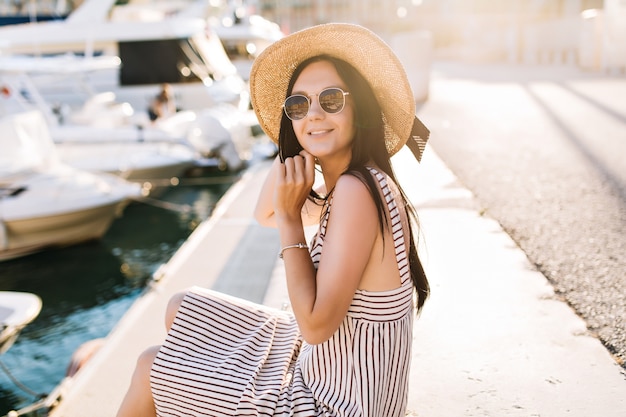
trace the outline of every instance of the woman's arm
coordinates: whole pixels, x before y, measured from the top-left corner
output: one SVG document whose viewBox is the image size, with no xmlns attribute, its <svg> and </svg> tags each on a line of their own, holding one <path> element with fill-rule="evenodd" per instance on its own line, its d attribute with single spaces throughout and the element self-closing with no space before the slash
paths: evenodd
<svg viewBox="0 0 626 417">
<path fill-rule="evenodd" d="M 346 315 L 355 292 L 364 274 L 379 232 L 378 215 L 374 201 L 363 182 L 350 174 L 339 177 L 333 194 L 332 211 L 326 231 L 323 251 L 317 272 L 308 251 L 296 248 L 288 249 L 283 253 L 288 291 L 291 305 L 303 336 L 308 343 L 315 344 L 323 342 L 333 335 Z M 300 155 L 286 159 L 284 163 L 274 161 L 262 190 L 255 214 L 261 224 L 272 222 L 278 227 L 282 248 L 306 242 L 302 212 L 315 178 L 314 157 L 304 152 Z"/>
<path fill-rule="evenodd" d="M 278 155 L 274 160 L 269 170 L 266 178 L 260 192 L 255 209 L 254 215 L 259 224 L 263 226 L 276 227 L 276 223 L 274 217 L 274 198 L 277 172 L 281 163 Z"/>
<path fill-rule="evenodd" d="M 337 182 L 333 196 L 331 215 L 327 226 L 323 250 L 317 272 L 314 268 L 308 252 L 303 250 L 291 249 L 284 252 L 288 292 L 293 310 L 303 336 L 308 343 L 315 344 L 324 342 L 336 331 L 346 314 L 367 267 L 379 232 L 378 216 L 375 204 L 366 186 L 358 179 L 349 175 L 343 175 Z M 299 242 L 303 237 L 301 221 L 294 216 L 278 216 L 278 224 L 282 247 Z"/>
</svg>

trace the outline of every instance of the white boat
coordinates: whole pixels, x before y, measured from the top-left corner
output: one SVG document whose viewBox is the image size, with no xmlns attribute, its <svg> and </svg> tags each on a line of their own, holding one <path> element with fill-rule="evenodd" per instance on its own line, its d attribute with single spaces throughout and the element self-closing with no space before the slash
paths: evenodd
<svg viewBox="0 0 626 417">
<path fill-rule="evenodd" d="M 249 104 L 249 96 L 246 84 L 228 58 L 219 39 L 208 25 L 206 19 L 199 17 L 189 17 L 184 14 L 170 16 L 145 7 L 140 9 L 122 5 L 115 5 L 115 0 L 86 0 L 64 20 L 0 26 L 0 49 L 4 55 L 15 54 L 45 55 L 75 53 L 87 56 L 118 56 L 123 64 L 118 68 L 92 75 L 88 81 L 98 91 L 113 91 L 120 101 L 127 102 L 137 109 L 145 108 L 156 93 L 160 84 L 170 83 L 176 91 L 177 101 L 181 108 L 191 110 L 207 107 L 216 103 L 227 102 L 246 109 Z M 72 89 L 66 84 L 62 85 L 41 85 L 47 89 L 43 94 L 72 95 Z"/>
<path fill-rule="evenodd" d="M 258 15 L 246 15 L 238 16 L 239 11 L 235 10 L 231 14 L 224 16 L 220 19 L 214 18 L 209 18 L 209 22 L 220 39 L 229 58 L 237 70 L 244 80 L 248 80 L 254 59 L 267 47 L 284 36 L 278 25 Z"/>
<path fill-rule="evenodd" d="M 5 353 L 13 344 L 24 327 L 34 320 L 38 315 L 42 307 L 42 300 L 36 295 L 31 293 L 12 291 L 0 291 L 0 354 Z"/>
<path fill-rule="evenodd" d="M 49 247 L 65 246 L 100 238 L 109 228 L 114 219 L 119 216 L 129 202 L 142 196 L 141 186 L 109 174 L 97 174 L 77 169 L 60 162 L 43 116 L 37 111 L 4 114 L 0 119 L 0 186 L 0 262 L 36 252 Z"/>
<path fill-rule="evenodd" d="M 121 62 L 117 67 L 81 73 L 74 72 L 70 81 L 60 82 L 59 77 L 41 73 L 31 78 L 48 102 L 68 103 L 74 108 L 77 88 L 86 85 L 96 92 L 112 92 L 116 101 L 129 104 L 135 113 L 144 115 L 149 103 L 165 82 L 173 87 L 178 107 L 189 114 L 161 124 L 161 127 L 168 127 L 181 120 L 189 121 L 189 115 L 196 118 L 183 126 L 187 127 L 188 137 L 195 145 L 210 135 L 209 145 L 205 157 L 217 154 L 227 168 L 237 170 L 254 155 L 256 142 L 264 142 L 258 123 L 250 107 L 247 85 L 227 55 L 221 42 L 204 17 L 189 17 L 190 8 L 170 15 L 146 7 L 114 6 L 111 0 L 85 0 L 66 20 L 13 25 L 0 27 L 1 53 L 6 56 L 29 54 L 37 56 L 68 53 L 81 54 L 88 58 L 115 57 Z M 229 132 L 230 143 L 222 139 L 224 128 Z M 221 127 L 213 119 L 217 113 Z M 199 128 L 209 125 L 198 135 Z M 146 133 L 145 129 L 133 135 Z M 265 153 L 262 144 L 260 153 Z"/>
<path fill-rule="evenodd" d="M 248 134 L 242 123 L 227 123 L 240 112 L 231 105 L 224 103 L 199 112 L 181 111 L 153 122 L 148 119 L 147 112 L 136 112 L 129 103 L 118 102 L 113 92 L 96 93 L 87 85 L 81 92 L 77 91 L 71 103 L 53 104 L 41 94 L 32 78 L 44 74 L 58 81 L 120 65 L 117 57 L 99 57 L 87 58 L 70 55 L 50 57 L 15 56 L 0 58 L 0 81 L 5 92 L 2 100 L 5 106 L 9 105 L 23 109 L 36 108 L 43 113 L 50 127 L 50 132 L 62 160 L 75 167 L 87 170 L 112 173 L 131 180 L 150 184 L 167 183 L 170 179 L 182 176 L 190 169 L 200 167 L 217 167 L 222 169 L 239 170 L 244 164 L 239 151 L 233 142 L 233 134 L 243 130 L 239 136 Z"/>
</svg>

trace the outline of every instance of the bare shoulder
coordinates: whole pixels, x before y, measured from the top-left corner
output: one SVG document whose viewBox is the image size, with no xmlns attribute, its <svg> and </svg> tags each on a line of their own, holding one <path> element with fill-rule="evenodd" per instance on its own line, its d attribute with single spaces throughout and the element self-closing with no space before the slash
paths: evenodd
<svg viewBox="0 0 626 417">
<path fill-rule="evenodd" d="M 373 205 L 374 203 L 369 190 L 365 183 L 359 178 L 353 175 L 347 174 L 341 176 L 336 183 L 333 193 L 333 207 L 343 206 L 352 207 L 358 206 L 361 209 L 368 205 Z"/>
<path fill-rule="evenodd" d="M 338 195 L 347 196 L 352 196 L 356 197 L 360 195 L 369 195 L 369 191 L 363 180 L 353 175 L 349 174 L 345 174 L 340 176 L 335 187 L 334 195 Z"/>
</svg>

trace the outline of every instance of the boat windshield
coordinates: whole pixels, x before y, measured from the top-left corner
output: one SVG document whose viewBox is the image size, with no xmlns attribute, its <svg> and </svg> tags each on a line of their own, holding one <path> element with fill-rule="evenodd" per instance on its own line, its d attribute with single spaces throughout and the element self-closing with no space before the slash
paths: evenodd
<svg viewBox="0 0 626 417">
<path fill-rule="evenodd" d="M 0 182 L 4 179 L 35 169 L 55 160 L 54 146 L 48 130 L 46 122 L 39 111 L 30 111 L 6 115 L 0 118 L 0 130 L 2 134 L 0 141 L 0 147 L 2 151 L 0 155 Z"/>
<path fill-rule="evenodd" d="M 195 82 L 202 81 L 191 68 L 198 64 L 191 61 L 180 45 L 188 42 L 184 39 L 164 39 L 165 40 L 129 41 L 119 43 L 119 54 L 122 64 L 120 71 L 120 84 L 126 86 L 151 84 Z"/>
<path fill-rule="evenodd" d="M 124 86 L 168 83 L 173 84 L 195 82 L 202 82 L 206 84 L 211 84 L 213 80 L 221 79 L 236 72 L 234 66 L 229 62 L 221 44 L 217 44 L 221 51 L 214 45 L 210 38 L 204 35 L 197 35 L 190 38 L 119 42 L 119 54 L 122 64 L 120 71 L 120 84 Z"/>
</svg>

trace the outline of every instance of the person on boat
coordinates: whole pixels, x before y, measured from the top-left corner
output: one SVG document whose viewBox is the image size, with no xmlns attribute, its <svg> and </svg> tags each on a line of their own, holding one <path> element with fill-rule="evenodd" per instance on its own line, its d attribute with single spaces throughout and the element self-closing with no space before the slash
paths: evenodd
<svg viewBox="0 0 626 417">
<path fill-rule="evenodd" d="M 429 284 L 417 253 L 415 212 L 393 174 L 390 157 L 407 144 L 419 161 L 429 135 L 427 129 L 415 116 L 415 103 L 404 69 L 390 48 L 372 32 L 360 26 L 348 24 L 323 24 L 294 33 L 268 47 L 253 63 L 250 85 L 252 103 L 262 128 L 279 145 L 279 154 L 269 170 L 254 212 L 259 224 L 278 227 L 291 310 L 278 310 L 196 286 L 172 298 L 166 313 L 168 333 L 163 345 L 150 348 L 140 356 L 129 388 L 117 416 L 237 415 L 292 416 L 373 416 L 400 417 L 406 414 L 413 322 L 429 294 Z M 308 245 L 305 239 L 305 225 L 318 224 L 318 231 Z M 318 170 L 323 181 L 315 181 Z"/>
<path fill-rule="evenodd" d="M 172 115 L 176 112 L 176 108 L 175 99 L 173 94 L 171 85 L 166 83 L 161 85 L 161 89 L 151 102 L 148 109 L 149 120 L 153 122 L 160 118 Z"/>
</svg>

